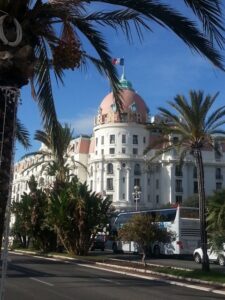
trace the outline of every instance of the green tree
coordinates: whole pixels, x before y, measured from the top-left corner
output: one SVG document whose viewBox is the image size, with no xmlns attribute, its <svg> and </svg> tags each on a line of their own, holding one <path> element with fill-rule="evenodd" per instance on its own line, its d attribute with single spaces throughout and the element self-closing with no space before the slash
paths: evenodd
<svg viewBox="0 0 225 300">
<path fill-rule="evenodd" d="M 90 246 L 97 232 L 102 230 L 108 222 L 108 214 L 111 208 L 111 201 L 107 198 L 103 199 L 95 193 L 89 191 L 87 185 L 81 183 L 74 177 L 72 181 L 65 184 L 63 189 L 57 191 L 56 193 L 52 192 L 50 196 L 50 219 L 55 228 L 60 241 L 68 252 L 77 255 L 87 255 Z"/>
<path fill-rule="evenodd" d="M 214 195 L 210 196 L 208 199 L 208 215 L 207 217 L 208 225 L 207 229 L 209 233 L 210 240 L 212 243 L 214 247 L 219 249 L 221 248 L 223 243 L 225 243 L 225 189 L 221 190 L 215 191 Z"/>
<path fill-rule="evenodd" d="M 153 220 L 151 216 L 147 214 L 137 214 L 132 217 L 118 232 L 119 239 L 121 239 L 124 241 L 133 241 L 137 243 L 140 248 L 142 252 L 142 261 L 145 266 L 146 264 L 145 260 L 147 255 L 151 250 L 155 242 L 169 243 L 173 239 L 173 234 L 164 229 L 161 229 L 157 223 L 157 220 Z"/>
<path fill-rule="evenodd" d="M 34 177 L 35 176 L 31 176 L 28 184 L 30 191 L 29 193 L 24 193 L 21 198 L 21 202 L 14 202 L 12 206 L 12 212 L 15 216 L 15 223 L 13 227 L 13 232 L 18 236 L 21 241 L 21 245 L 28 247 L 30 239 L 32 239 L 33 246 L 40 250 L 45 251 L 52 250 L 56 244 L 56 236 L 53 227 L 50 226 L 48 220 L 48 197 L 46 193 L 42 190 L 37 188 L 37 183 Z"/>
<path fill-rule="evenodd" d="M 31 198 L 27 195 L 23 195 L 23 196 L 20 202 L 15 202 L 15 200 L 12 204 L 11 211 L 15 217 L 15 221 L 12 228 L 12 233 L 16 239 L 17 240 L 18 238 L 20 246 L 24 248 L 28 248 L 31 236 L 31 212 L 32 202 Z"/>
<path fill-rule="evenodd" d="M 1 21 L 0 36 L 0 112 L 1 144 L 2 150 L 0 159 L 1 163 L 0 168 L 0 244 L 2 239 L 3 227 L 6 205 L 9 192 L 14 139 L 14 132 L 19 91 L 24 85 L 31 83 L 32 92 L 40 109 L 44 124 L 54 126 L 57 118 L 52 94 L 50 67 L 54 73 L 58 81 L 63 81 L 64 70 L 78 68 L 91 61 L 100 73 L 105 75 L 109 78 L 115 97 L 118 108 L 121 104 L 120 100 L 117 75 L 114 67 L 111 63 L 111 56 L 106 42 L 101 33 L 99 25 L 110 27 L 115 30 L 121 29 L 129 41 L 132 39 L 132 30 L 135 29 L 141 40 L 142 36 L 142 29 L 152 30 L 147 21 L 153 21 L 162 27 L 169 28 L 191 48 L 206 57 L 216 66 L 223 70 L 222 58 L 214 47 L 213 41 L 221 47 L 224 41 L 223 34 L 223 25 L 220 0 L 208 1 L 183 0 L 185 4 L 189 7 L 203 26 L 203 30 L 199 29 L 194 22 L 184 16 L 179 12 L 169 6 L 156 1 L 142 0 L 137 1 L 129 0 L 101 0 L 102 5 L 109 6 L 108 11 L 104 10 L 94 11 L 91 5 L 96 3 L 96 0 L 89 1 L 85 0 L 53 0 L 49 1 L 37 0 L 0 0 L 0 15 Z M 93 57 L 85 51 L 81 40 L 82 36 L 94 49 L 98 57 Z"/>
<path fill-rule="evenodd" d="M 173 149 L 175 149 L 180 155 L 181 163 L 186 154 L 192 154 L 195 159 L 197 170 L 198 189 L 199 199 L 200 227 L 201 245 L 203 251 L 202 270 L 205 271 L 209 271 L 209 263 L 207 253 L 207 242 L 206 219 L 206 202 L 204 182 L 204 167 L 202 157 L 202 151 L 205 147 L 213 149 L 218 153 L 218 143 L 219 141 L 225 133 L 225 131 L 220 128 L 225 122 L 225 107 L 220 107 L 211 113 L 211 109 L 215 101 L 218 94 L 212 96 L 208 95 L 204 97 L 204 93 L 201 91 L 190 91 L 190 98 L 189 102 L 183 95 L 177 95 L 173 101 L 167 102 L 175 112 L 175 114 L 167 109 L 160 107 L 159 110 L 164 118 L 166 120 L 170 120 L 170 124 L 163 122 L 157 127 L 162 133 L 162 138 L 156 142 L 162 149 L 158 151 L 156 155 L 160 155 Z M 172 139 L 173 135 L 179 136 L 178 141 L 173 142 Z M 150 130 L 158 125 L 150 125 Z"/>
</svg>

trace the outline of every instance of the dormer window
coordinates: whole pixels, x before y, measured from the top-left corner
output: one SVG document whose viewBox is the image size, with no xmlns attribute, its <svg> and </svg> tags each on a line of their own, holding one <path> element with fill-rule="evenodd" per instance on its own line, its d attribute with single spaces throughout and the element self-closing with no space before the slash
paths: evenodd
<svg viewBox="0 0 225 300">
<path fill-rule="evenodd" d="M 137 110 L 137 108 L 136 103 L 132 103 L 130 106 L 130 108 L 132 112 L 136 112 Z"/>
</svg>

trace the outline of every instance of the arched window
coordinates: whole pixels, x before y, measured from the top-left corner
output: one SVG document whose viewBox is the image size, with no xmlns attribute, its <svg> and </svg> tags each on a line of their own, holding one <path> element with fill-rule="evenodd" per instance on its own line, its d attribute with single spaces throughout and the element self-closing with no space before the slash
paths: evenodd
<svg viewBox="0 0 225 300">
<path fill-rule="evenodd" d="M 93 176 L 93 166 L 91 166 L 90 169 L 90 176 Z"/>
<path fill-rule="evenodd" d="M 135 164 L 134 171 L 134 175 L 141 175 L 141 173 L 140 164 Z"/>
<path fill-rule="evenodd" d="M 107 174 L 113 174 L 113 164 L 112 163 L 108 163 L 107 168 Z"/>
</svg>

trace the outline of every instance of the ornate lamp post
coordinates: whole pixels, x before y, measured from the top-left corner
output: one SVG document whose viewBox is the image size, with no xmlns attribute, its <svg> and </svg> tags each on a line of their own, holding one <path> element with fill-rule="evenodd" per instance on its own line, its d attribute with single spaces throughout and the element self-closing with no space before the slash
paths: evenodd
<svg viewBox="0 0 225 300">
<path fill-rule="evenodd" d="M 136 208 L 136 212 L 137 210 L 137 204 L 141 197 L 141 191 L 139 186 L 134 186 L 134 191 L 132 193 L 133 198 L 135 202 Z"/>
</svg>

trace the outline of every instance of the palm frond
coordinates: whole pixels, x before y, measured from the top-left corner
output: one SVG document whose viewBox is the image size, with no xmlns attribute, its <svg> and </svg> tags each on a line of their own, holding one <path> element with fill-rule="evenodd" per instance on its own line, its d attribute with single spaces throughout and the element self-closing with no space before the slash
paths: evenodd
<svg viewBox="0 0 225 300">
<path fill-rule="evenodd" d="M 19 119 L 17 119 L 16 124 L 16 139 L 17 139 L 19 143 L 21 143 L 24 148 L 27 149 L 31 146 L 30 142 L 29 133 L 27 129 L 25 127 L 21 122 Z"/>
<path fill-rule="evenodd" d="M 120 95 L 119 83 L 116 69 L 112 63 L 111 61 L 111 57 L 112 57 L 107 46 L 107 44 L 103 38 L 100 32 L 94 29 L 94 27 L 85 21 L 84 21 L 80 19 L 75 19 L 75 17 L 72 21 L 73 23 L 86 37 L 97 52 L 101 60 L 105 75 L 107 76 L 111 84 L 115 100 L 118 110 L 119 111 L 120 111 L 122 103 Z"/>
<path fill-rule="evenodd" d="M 57 122 L 57 118 L 52 91 L 50 72 L 50 66 L 48 58 L 46 46 L 44 41 L 41 37 L 39 44 L 36 48 L 36 55 L 38 58 L 38 63 L 37 68 L 35 73 L 35 77 L 38 88 L 37 93 L 36 91 L 38 104 L 39 105 L 43 121 L 45 125 L 46 126 L 50 127 L 51 126 L 55 126 Z"/>
<path fill-rule="evenodd" d="M 199 31 L 195 23 L 191 21 L 180 13 L 168 5 L 162 4 L 158 2 L 154 2 L 147 0 L 131 1 L 133 0 L 101 0 L 102 3 L 105 3 L 117 5 L 124 6 L 138 12 L 150 20 L 154 21 L 161 26 L 170 29 L 187 44 L 190 48 L 206 57 L 216 66 L 223 70 L 224 70 L 223 61 L 224 60 L 220 55 L 218 51 L 214 49 L 212 43 L 205 37 L 203 33 Z M 92 0 L 92 2 L 96 2 L 99 0 Z M 223 26 L 222 20 L 220 25 Z"/>
<path fill-rule="evenodd" d="M 206 33 L 210 38 L 210 39 L 213 43 L 214 39 L 220 47 L 223 48 L 224 40 L 225 42 L 224 35 L 224 26 L 222 26 L 223 20 L 221 2 L 220 0 L 210 1 L 212 0 L 184 0 L 184 1 L 188 7 L 189 6 L 192 10 L 198 17 L 202 23 L 203 24 L 203 28 Z"/>
</svg>

